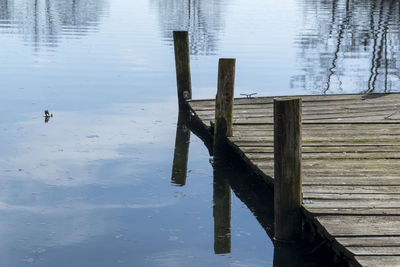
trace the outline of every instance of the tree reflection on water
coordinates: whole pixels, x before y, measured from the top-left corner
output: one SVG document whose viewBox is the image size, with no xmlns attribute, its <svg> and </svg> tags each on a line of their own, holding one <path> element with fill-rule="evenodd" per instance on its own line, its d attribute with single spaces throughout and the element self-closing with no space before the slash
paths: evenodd
<svg viewBox="0 0 400 267">
<path fill-rule="evenodd" d="M 37 49 L 40 46 L 55 47 L 61 38 L 67 36 L 75 38 L 85 35 L 94 30 L 97 30 L 99 23 L 105 8 L 105 1 L 101 0 L 37 0 L 29 1 L 7 0 L 0 0 L 0 28 L 7 28 L 8 32 L 13 34 L 18 33 L 22 35 L 26 43 L 34 45 Z"/>
<path fill-rule="evenodd" d="M 185 30 L 189 32 L 190 53 L 193 55 L 206 55 L 215 54 L 217 49 L 217 44 L 220 32 L 224 26 L 223 15 L 223 10 L 226 5 L 226 0 L 218 1 L 214 0 L 206 1 L 186 0 L 188 1 L 172 0 L 150 0 L 151 4 L 158 10 L 159 16 L 159 21 L 164 41 L 165 40 L 172 45 L 172 37 L 171 32 L 174 30 Z"/>
<path fill-rule="evenodd" d="M 302 73 L 292 78 L 291 86 L 317 90 L 316 93 L 340 93 L 342 90 L 367 93 L 374 92 L 389 92 L 399 88 L 400 82 L 399 64 L 397 60 L 399 56 L 399 36 L 400 2 L 393 0 L 370 0 L 366 1 L 344 0 L 334 0 L 330 1 L 318 0 L 303 0 L 303 18 L 304 22 L 296 40 L 296 44 L 299 48 L 298 61 Z"/>
</svg>

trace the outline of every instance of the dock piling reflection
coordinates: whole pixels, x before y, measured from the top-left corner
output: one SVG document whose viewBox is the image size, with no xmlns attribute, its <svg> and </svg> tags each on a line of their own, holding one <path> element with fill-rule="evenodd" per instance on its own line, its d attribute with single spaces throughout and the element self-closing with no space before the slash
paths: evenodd
<svg viewBox="0 0 400 267">
<path fill-rule="evenodd" d="M 217 162 L 214 168 L 213 193 L 213 199 L 214 235 L 214 250 L 215 254 L 226 254 L 231 252 L 231 192 L 229 182 L 226 176 L 226 170 L 222 169 Z"/>
<path fill-rule="evenodd" d="M 172 168 L 171 183 L 176 185 L 183 186 L 186 184 L 187 170 L 190 139 L 191 132 L 189 126 L 190 114 L 186 112 L 179 112 L 177 126 L 176 131 L 176 135 L 174 153 L 173 164 Z"/>
</svg>

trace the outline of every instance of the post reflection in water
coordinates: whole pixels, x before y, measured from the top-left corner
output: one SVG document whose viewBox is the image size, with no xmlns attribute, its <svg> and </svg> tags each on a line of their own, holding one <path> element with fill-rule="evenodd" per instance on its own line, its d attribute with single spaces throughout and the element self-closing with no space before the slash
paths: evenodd
<svg viewBox="0 0 400 267">
<path fill-rule="evenodd" d="M 221 164 L 216 163 L 214 169 L 213 192 L 214 241 L 214 250 L 215 254 L 226 254 L 231 252 L 231 229 L 230 225 L 231 217 L 231 196 L 229 183 L 226 175 L 227 169 L 223 168 Z M 187 172 L 188 156 L 190 141 L 190 113 L 184 112 L 179 112 L 178 117 L 173 163 L 172 170 L 171 183 L 175 185 L 184 186 L 186 183 Z"/>
<path fill-rule="evenodd" d="M 44 46 L 49 47 L 55 47 L 61 38 L 66 36 L 74 38 L 85 35 L 92 31 L 97 30 L 100 21 L 105 9 L 105 0 L 37 0 L 29 1 L 7 0 L 0 0 L 0 32 L 17 33 L 21 34 L 26 42 L 36 47 Z"/>
<path fill-rule="evenodd" d="M 226 177 L 226 170 L 217 161 L 214 167 L 213 190 L 213 206 L 214 228 L 214 250 L 215 254 L 226 254 L 231 252 L 231 193 L 230 186 L 228 181 L 228 177 Z"/>
<path fill-rule="evenodd" d="M 186 185 L 187 170 L 188 158 L 190 139 L 191 132 L 189 128 L 189 124 L 188 123 L 190 118 L 190 114 L 183 112 L 179 112 L 176 133 L 175 145 L 173 163 L 171 179 L 171 183 L 182 186 Z"/>
<path fill-rule="evenodd" d="M 273 240 L 274 234 L 274 203 L 272 190 L 263 183 L 261 178 L 248 169 L 238 157 L 232 156 L 232 158 L 222 158 L 213 163 L 213 207 L 214 229 L 214 254 L 224 254 L 231 253 L 231 188 L 234 195 L 247 206 L 266 233 L 266 238 Z M 308 234 L 308 242 L 304 242 L 300 241 L 292 244 L 281 243 L 274 241 L 274 253 L 273 266 L 277 267 L 312 266 L 343 266 L 332 260 L 333 256 L 330 250 L 323 246 L 324 241 L 316 237 L 315 234 Z M 178 117 L 171 183 L 182 186 L 186 184 L 186 175 L 188 159 L 188 153 L 190 142 L 190 132 L 192 131 L 202 139 L 211 152 L 212 143 L 207 133 L 199 131 L 194 117 L 187 113 L 181 112 Z M 231 156 L 235 153 L 229 153 Z"/>
<path fill-rule="evenodd" d="M 294 89 L 298 87 L 311 90 L 317 93 L 338 93 L 351 90 L 358 93 L 387 92 L 400 89 L 399 54 L 400 40 L 399 36 L 400 28 L 400 2 L 395 0 L 369 0 L 365 1 L 343 0 L 324 1 L 320 0 L 302 0 L 304 22 L 296 41 L 296 45 L 299 49 L 298 57 L 301 73 L 292 78 L 291 85 Z"/>
<path fill-rule="evenodd" d="M 207 1 L 189 0 L 185 1 L 177 0 L 151 0 L 151 5 L 158 10 L 160 27 L 163 37 L 168 43 L 172 45 L 172 41 L 171 32 L 175 30 L 185 30 L 189 32 L 189 37 L 190 53 L 193 55 L 204 55 L 215 54 L 220 33 L 224 26 L 223 23 L 223 8 L 226 7 L 226 0 L 211 0 Z"/>
</svg>

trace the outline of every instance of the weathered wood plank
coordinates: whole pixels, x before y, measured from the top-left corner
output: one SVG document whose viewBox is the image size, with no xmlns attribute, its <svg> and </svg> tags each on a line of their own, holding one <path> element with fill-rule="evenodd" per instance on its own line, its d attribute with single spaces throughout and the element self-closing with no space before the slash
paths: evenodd
<svg viewBox="0 0 400 267">
<path fill-rule="evenodd" d="M 310 119 L 304 118 L 303 122 L 304 124 L 311 123 L 332 123 L 343 124 L 347 123 L 352 124 L 356 123 L 365 124 L 391 124 L 400 122 L 400 118 L 396 119 L 385 119 L 384 115 L 380 116 L 373 116 L 348 118 L 330 118 L 326 119 L 322 118 L 316 119 Z M 234 124 L 264 124 L 273 122 L 272 118 L 253 118 L 234 118 Z"/>
<path fill-rule="evenodd" d="M 308 122 L 361 122 L 391 123 L 400 121 L 400 116 L 389 116 L 394 112 L 390 111 L 380 111 L 382 112 L 374 111 L 376 112 L 354 113 L 326 114 L 305 114 L 303 119 L 305 123 Z M 234 113 L 233 115 L 234 123 L 269 123 L 273 122 L 273 114 L 266 114 L 262 113 L 258 114 Z M 204 119 L 213 119 L 215 114 L 211 114 L 198 115 Z"/>
<path fill-rule="evenodd" d="M 339 237 L 335 240 L 344 246 L 349 247 L 400 247 L 400 236 L 381 236 L 379 237 Z"/>
<path fill-rule="evenodd" d="M 392 114 L 392 117 L 396 115 L 395 111 L 397 111 L 400 107 L 399 103 L 385 103 L 379 105 L 375 104 L 359 105 L 337 106 L 331 106 L 327 107 L 326 105 L 316 106 L 310 106 L 304 105 L 304 109 L 302 114 L 306 117 L 319 115 L 320 116 L 324 115 L 325 116 L 329 115 L 338 117 L 342 115 L 355 115 L 378 114 L 383 114 L 386 116 Z M 271 105 L 236 105 L 233 113 L 237 116 L 255 116 L 259 115 L 270 116 L 273 114 L 272 110 Z M 195 107 L 195 111 L 198 116 L 212 116 L 215 112 L 213 107 L 209 106 L 210 107 Z"/>
<path fill-rule="evenodd" d="M 310 203 L 302 204 L 307 208 L 311 208 L 309 209 L 316 208 L 320 209 L 327 208 L 345 208 L 349 209 L 362 208 L 400 208 L 400 198 L 394 199 L 374 199 L 360 198 L 358 199 L 312 199 Z"/>
<path fill-rule="evenodd" d="M 369 145 L 363 146 L 347 146 L 343 147 L 331 146 L 310 146 L 302 145 L 302 151 L 303 155 L 307 153 L 336 153 L 340 154 L 347 153 L 379 153 L 396 152 L 400 151 L 400 145 L 384 146 L 385 145 L 379 146 L 373 146 Z M 257 146 L 243 146 L 239 148 L 245 153 L 273 153 L 273 146 L 263 146 L 265 147 Z"/>
<path fill-rule="evenodd" d="M 305 212 L 314 216 L 325 216 L 329 215 L 340 216 L 346 216 L 350 215 L 359 216 L 370 215 L 387 216 L 400 215 L 400 209 L 394 208 L 351 208 L 353 209 L 345 208 L 309 208 L 305 210 Z"/>
<path fill-rule="evenodd" d="M 377 135 L 386 137 L 387 138 L 399 138 L 400 135 L 400 131 L 394 132 L 388 132 L 383 129 L 379 130 L 371 130 L 366 132 L 352 131 L 331 131 L 327 133 L 328 129 L 319 129 L 322 133 L 318 134 L 313 130 L 303 130 L 303 134 L 309 138 L 317 137 L 331 139 L 336 137 L 339 138 L 347 138 L 351 139 L 364 138 L 369 138 L 373 137 Z M 233 136 L 242 138 L 271 137 L 273 136 L 272 131 L 258 131 L 254 130 L 242 131 L 233 130 Z"/>
<path fill-rule="evenodd" d="M 320 231 L 330 240 L 336 240 L 335 249 L 364 266 L 400 266 L 400 94 L 382 94 L 362 95 L 343 95 L 302 96 L 303 122 L 302 154 L 303 164 L 303 197 L 306 202 L 302 207 L 307 216 L 316 221 Z M 229 138 L 229 142 L 250 165 L 257 172 L 269 183 L 273 183 L 274 166 L 273 113 L 273 97 L 235 99 L 234 111 L 233 136 Z M 189 101 L 195 113 L 209 125 L 213 121 L 215 100 Z"/>
<path fill-rule="evenodd" d="M 303 196 L 304 199 L 312 200 L 313 202 L 318 204 L 321 201 L 331 201 L 333 202 L 339 200 L 343 202 L 348 200 L 350 204 L 352 200 L 353 201 L 371 200 L 375 201 L 400 200 L 400 192 L 395 191 L 388 193 L 358 193 L 356 190 L 351 193 L 341 193 L 341 191 L 347 191 L 345 190 L 339 190 L 336 194 L 332 191 L 328 191 L 330 186 L 324 185 L 326 187 L 325 192 L 317 193 L 312 192 L 304 193 Z M 310 205 L 311 208 L 314 205 Z M 384 187 L 382 186 L 376 186 L 379 187 Z"/>
<path fill-rule="evenodd" d="M 400 247 L 346 247 L 349 251 L 355 255 L 360 256 L 400 256 Z"/>
<path fill-rule="evenodd" d="M 366 143 L 370 145 L 378 143 L 386 143 L 386 142 L 390 143 L 395 144 L 400 141 L 400 135 L 384 135 L 376 136 L 370 135 L 372 136 L 331 136 L 327 137 L 325 136 L 322 137 L 318 136 L 304 136 L 302 139 L 305 145 L 309 143 L 323 143 L 338 142 L 350 144 L 357 144 Z M 273 142 L 273 136 L 249 136 L 243 137 L 237 136 L 233 136 L 228 139 L 236 143 L 247 142 L 268 143 Z"/>
<path fill-rule="evenodd" d="M 373 147 L 373 146 L 377 147 L 388 146 L 399 146 L 399 143 L 396 142 L 396 140 L 387 139 L 381 138 L 383 139 L 376 139 L 369 142 L 367 138 L 363 139 L 355 140 L 348 140 L 344 139 L 340 140 L 325 140 L 327 141 L 317 139 L 313 140 L 308 139 L 304 140 L 302 147 L 347 147 L 368 146 Z M 261 141 L 253 140 L 248 140 L 244 138 L 239 141 L 237 137 L 228 138 L 233 142 L 239 147 L 255 147 L 253 146 L 266 147 L 271 146 L 273 142 L 272 137 L 270 141 L 265 139 Z"/>
<path fill-rule="evenodd" d="M 383 236 L 387 235 L 392 236 L 400 236 L 400 216 L 319 216 L 315 218 L 329 233 L 331 235 L 335 237 L 352 236 Z"/>
<path fill-rule="evenodd" d="M 305 160 L 322 159 L 332 160 L 336 159 L 338 160 L 343 159 L 341 160 L 359 159 L 357 160 L 366 159 L 370 160 L 375 159 L 400 159 L 400 152 L 396 152 L 398 151 L 390 153 L 384 152 L 367 152 L 361 153 L 355 152 L 357 153 L 351 152 L 333 153 L 329 152 L 309 153 L 304 153 L 302 157 L 304 161 Z M 245 153 L 246 157 L 252 160 L 273 160 L 273 153 Z"/>
<path fill-rule="evenodd" d="M 400 179 L 397 177 L 393 178 L 384 176 L 380 178 L 369 177 L 365 178 L 362 173 L 357 176 L 352 177 L 352 176 L 348 175 L 349 173 L 346 173 L 348 176 L 338 177 L 334 177 L 335 173 L 333 172 L 331 173 L 327 173 L 325 177 L 319 178 L 321 177 L 316 177 L 308 176 L 304 173 L 303 182 L 303 186 L 307 185 L 312 186 L 316 185 L 319 186 L 333 186 L 337 185 L 338 186 L 342 185 L 357 186 L 367 185 L 370 186 L 395 186 L 400 185 Z M 319 173 L 317 174 L 321 175 L 324 173 Z"/>
<path fill-rule="evenodd" d="M 345 131 L 353 131 L 357 132 L 359 131 L 363 131 L 367 132 L 371 130 L 381 130 L 389 132 L 399 130 L 398 124 L 385 124 L 383 129 L 381 125 L 367 124 L 338 124 L 316 123 L 307 123 L 303 125 L 303 130 L 312 132 L 311 130 L 323 132 L 322 130 L 328 130 L 336 132 Z M 239 131 L 247 130 L 248 131 L 263 131 L 267 130 L 272 131 L 273 129 L 273 124 L 249 124 L 243 125 L 237 124 L 239 125 L 234 125 L 234 130 Z"/>
<path fill-rule="evenodd" d="M 378 267 L 376 266 L 383 267 L 400 267 L 400 256 L 356 256 L 355 259 L 362 265 L 360 266 L 369 267 Z"/>
<path fill-rule="evenodd" d="M 358 106 L 358 108 L 351 107 L 335 108 L 337 109 L 327 108 L 322 106 L 319 108 L 308 108 L 306 106 L 303 112 L 304 119 L 326 118 L 349 117 L 364 117 L 372 115 L 383 115 L 387 119 L 395 118 L 398 117 L 396 112 L 400 107 L 400 105 L 392 105 L 388 105 L 382 106 L 377 107 L 376 105 L 362 106 L 363 107 Z M 270 107 L 249 108 L 245 108 L 241 107 L 234 110 L 234 118 L 249 117 L 253 118 L 262 117 L 270 117 L 274 115 Z M 196 109 L 195 111 L 198 116 L 209 117 L 213 117 L 215 112 L 212 108 L 201 109 L 203 110 Z"/>
<path fill-rule="evenodd" d="M 379 135 L 392 136 L 400 135 L 400 131 L 399 126 L 391 129 L 387 129 L 387 127 L 382 127 L 378 125 L 375 128 L 370 126 L 361 128 L 350 125 L 346 128 L 342 128 L 328 127 L 330 125 L 323 125 L 316 128 L 307 128 L 307 124 L 303 130 L 303 134 L 306 136 L 316 136 L 333 137 L 337 136 L 353 138 L 359 136 L 370 137 L 375 135 Z M 273 131 L 272 127 L 268 129 L 256 130 L 250 127 L 246 130 L 247 129 L 236 129 L 239 127 L 235 126 L 233 130 L 234 136 L 245 137 L 255 137 L 272 136 Z"/>
<path fill-rule="evenodd" d="M 297 96 L 303 98 L 303 103 L 312 102 L 312 103 L 319 102 L 337 101 L 338 102 L 343 103 L 347 101 L 368 102 L 382 102 L 395 101 L 400 99 L 399 93 L 384 93 L 380 94 L 372 94 L 368 96 L 357 94 L 349 94 L 315 95 L 301 95 Z M 273 97 L 267 97 L 245 98 L 235 98 L 235 104 L 251 104 L 268 103 L 272 104 L 274 97 L 279 97 L 278 95 Z M 206 99 L 202 100 L 192 100 L 189 102 L 195 104 L 210 105 L 215 105 L 215 100 L 211 99 Z"/>
<path fill-rule="evenodd" d="M 400 166 L 397 159 L 342 159 L 334 159 L 320 160 L 310 159 L 303 161 L 303 170 L 306 172 L 310 170 L 313 171 L 336 170 L 338 173 L 343 172 L 355 170 L 359 172 L 364 171 L 377 171 L 382 170 L 386 172 L 384 173 L 392 172 L 396 173 L 400 172 Z M 257 166 L 260 167 L 273 167 L 273 161 L 264 159 L 255 159 L 251 161 Z"/>
<path fill-rule="evenodd" d="M 345 186 L 347 185 L 339 186 L 334 186 L 323 185 L 319 186 L 303 186 L 303 194 L 309 193 L 336 194 L 357 194 L 355 195 L 362 194 L 396 194 L 400 193 L 400 186 L 364 186 L 366 185 L 358 186 Z"/>
</svg>

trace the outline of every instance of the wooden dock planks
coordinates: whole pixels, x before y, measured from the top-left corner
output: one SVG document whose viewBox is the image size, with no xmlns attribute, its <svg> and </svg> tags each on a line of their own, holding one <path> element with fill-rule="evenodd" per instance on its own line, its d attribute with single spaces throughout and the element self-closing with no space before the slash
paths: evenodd
<svg viewBox="0 0 400 267">
<path fill-rule="evenodd" d="M 303 102 L 303 197 L 304 201 L 302 209 L 307 219 L 311 221 L 318 227 L 318 231 L 332 242 L 337 253 L 347 256 L 354 266 L 400 266 L 400 112 L 400 94 L 393 94 L 300 96 Z M 268 184 L 273 185 L 274 162 L 273 155 L 273 98 L 269 97 L 235 99 L 233 136 L 229 138 L 229 142 L 252 168 L 263 176 Z M 215 100 L 197 100 L 189 102 L 191 109 L 207 126 L 211 126 L 214 116 Z"/>
</svg>

